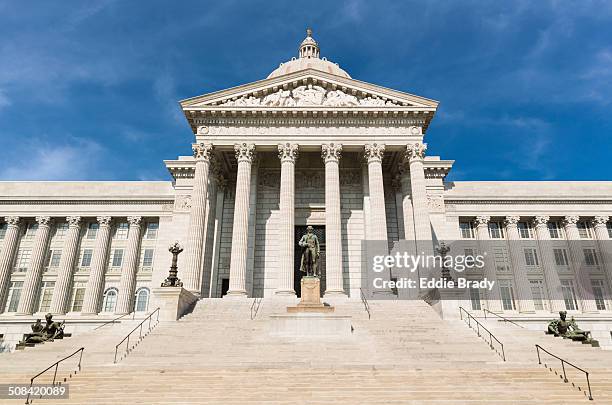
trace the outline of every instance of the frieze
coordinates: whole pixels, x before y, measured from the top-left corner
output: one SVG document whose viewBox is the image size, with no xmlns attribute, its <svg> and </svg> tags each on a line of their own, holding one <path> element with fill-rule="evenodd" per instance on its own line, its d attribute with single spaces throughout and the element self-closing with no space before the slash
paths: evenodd
<svg viewBox="0 0 612 405">
<path fill-rule="evenodd" d="M 353 135 L 387 135 L 396 136 L 419 135 L 422 133 L 420 127 L 417 135 L 410 129 L 418 127 L 390 126 L 338 126 L 330 125 L 329 121 L 327 125 L 313 125 L 309 123 L 302 126 L 283 126 L 279 125 L 257 126 L 253 125 L 249 126 L 200 126 L 198 130 L 198 134 L 213 136 L 228 136 L 245 135 L 250 136 L 273 135 L 309 135 L 314 136 L 327 134 L 352 136 Z"/>
</svg>

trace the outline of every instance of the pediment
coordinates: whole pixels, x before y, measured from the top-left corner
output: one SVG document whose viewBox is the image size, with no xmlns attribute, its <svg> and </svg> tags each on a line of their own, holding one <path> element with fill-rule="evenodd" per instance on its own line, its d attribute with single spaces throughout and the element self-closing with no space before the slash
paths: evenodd
<svg viewBox="0 0 612 405">
<path fill-rule="evenodd" d="M 389 109 L 411 108 L 436 109 L 438 102 L 425 98 L 348 78 L 341 77 L 312 69 L 308 69 L 299 72 L 260 81 L 188 99 L 181 102 L 182 108 L 186 110 L 213 109 L 276 109 L 345 108 L 380 108 Z"/>
</svg>

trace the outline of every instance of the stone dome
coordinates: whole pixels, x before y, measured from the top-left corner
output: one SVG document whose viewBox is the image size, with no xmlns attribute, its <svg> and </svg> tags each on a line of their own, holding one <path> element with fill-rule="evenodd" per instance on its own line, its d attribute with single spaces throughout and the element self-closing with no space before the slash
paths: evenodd
<svg viewBox="0 0 612 405">
<path fill-rule="evenodd" d="M 290 61 L 283 63 L 268 76 L 268 79 L 307 69 L 314 69 L 350 79 L 350 75 L 336 64 L 329 61 L 326 58 L 320 59 L 320 50 L 317 41 L 312 38 L 312 31 L 309 27 L 307 30 L 307 37 L 300 43 L 298 58 L 293 57 Z"/>
</svg>

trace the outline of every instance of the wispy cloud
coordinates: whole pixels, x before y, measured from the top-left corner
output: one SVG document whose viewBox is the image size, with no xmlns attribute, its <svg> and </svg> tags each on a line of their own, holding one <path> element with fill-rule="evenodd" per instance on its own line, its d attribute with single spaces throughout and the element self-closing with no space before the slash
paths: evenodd
<svg viewBox="0 0 612 405">
<path fill-rule="evenodd" d="M 1 88 L 0 91 L 0 110 L 1 110 L 6 107 L 11 105 L 12 104 L 10 100 L 6 94 Z"/>
</svg>

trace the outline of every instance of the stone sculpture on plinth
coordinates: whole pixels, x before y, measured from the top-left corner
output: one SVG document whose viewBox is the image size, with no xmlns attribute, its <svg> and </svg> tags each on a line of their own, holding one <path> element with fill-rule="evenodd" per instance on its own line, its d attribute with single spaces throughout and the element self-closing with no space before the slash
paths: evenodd
<svg viewBox="0 0 612 405">
<path fill-rule="evenodd" d="M 313 232 L 313 226 L 307 226 L 307 233 L 303 235 L 298 244 L 303 250 L 301 260 L 300 271 L 308 276 L 319 276 L 318 267 L 318 262 L 320 254 L 320 248 L 318 238 Z"/>
</svg>

